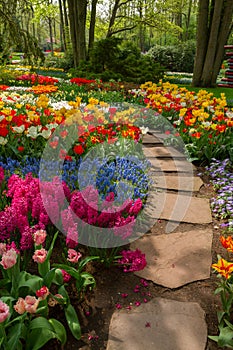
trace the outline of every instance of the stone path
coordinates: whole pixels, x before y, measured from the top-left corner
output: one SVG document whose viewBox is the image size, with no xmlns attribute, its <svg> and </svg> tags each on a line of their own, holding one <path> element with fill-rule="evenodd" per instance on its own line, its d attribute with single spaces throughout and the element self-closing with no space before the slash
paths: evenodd
<svg viewBox="0 0 233 350">
<path fill-rule="evenodd" d="M 149 214 L 153 218 L 166 220 L 167 224 L 164 232 L 157 234 L 152 230 L 130 245 L 133 250 L 137 248 L 146 254 L 147 264 L 145 269 L 135 274 L 158 285 L 173 289 L 179 288 L 191 282 L 209 279 L 212 260 L 211 251 L 213 234 L 211 222 L 212 218 L 208 199 L 201 197 L 199 191 L 202 185 L 201 179 L 195 175 L 195 168 L 187 162 L 183 154 L 171 148 L 165 148 L 158 134 L 152 132 L 144 137 L 144 153 L 152 164 L 152 177 L 156 180 L 155 189 L 150 197 Z M 207 326 L 205 320 L 205 313 L 198 303 L 160 298 L 154 298 L 149 302 L 134 308 L 129 312 L 125 310 L 116 310 L 111 319 L 107 349 L 108 350 L 205 350 L 207 341 Z M 182 223 L 186 223 L 186 231 L 182 227 Z"/>
</svg>

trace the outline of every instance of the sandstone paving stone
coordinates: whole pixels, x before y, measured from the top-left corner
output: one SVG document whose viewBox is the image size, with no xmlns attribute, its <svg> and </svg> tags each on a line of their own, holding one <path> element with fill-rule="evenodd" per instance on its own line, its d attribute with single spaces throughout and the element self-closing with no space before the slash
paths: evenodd
<svg viewBox="0 0 233 350">
<path fill-rule="evenodd" d="M 205 228 L 197 230 L 191 230 L 187 232 L 180 232 L 158 235 L 145 235 L 141 238 L 130 245 L 132 250 L 139 249 L 146 255 L 147 265 L 143 270 L 135 272 L 135 274 L 148 280 L 151 280 L 157 284 L 170 288 L 177 288 L 191 282 L 206 279 L 210 277 L 210 272 L 212 260 L 211 252 L 213 232 L 211 228 Z"/>
<path fill-rule="evenodd" d="M 145 134 L 144 136 L 143 134 L 143 139 L 142 143 L 145 144 L 162 144 L 162 141 L 157 138 L 154 136 L 149 134 Z"/>
<path fill-rule="evenodd" d="M 159 146 L 145 146 L 144 145 L 143 150 L 145 156 L 150 158 L 150 157 L 154 158 L 152 157 L 175 158 L 180 158 L 186 160 L 187 160 L 186 156 L 177 150 L 173 148 L 169 147 Z"/>
<path fill-rule="evenodd" d="M 153 158 L 148 158 L 148 159 L 150 162 L 153 170 L 154 167 L 155 169 L 160 171 L 167 172 L 193 173 L 195 168 L 191 163 L 184 159 L 174 159 L 176 158 L 170 159 L 171 158 L 163 159 L 155 157 Z"/>
<path fill-rule="evenodd" d="M 190 302 L 183 302 L 161 298 L 156 298 L 145 304 L 144 304 L 130 311 L 122 310 L 115 311 L 112 317 L 110 325 L 107 350 L 194 350 L 204 350 L 206 345 L 207 337 L 207 326 L 205 320 L 205 316 L 204 312 L 198 303 Z"/>
<path fill-rule="evenodd" d="M 161 173 L 157 175 L 156 173 L 151 176 L 153 181 L 156 188 L 160 188 L 164 189 L 180 191 L 187 191 L 192 192 L 190 191 L 198 192 L 203 184 L 203 181 L 198 177 L 190 175 L 191 176 L 177 176 L 167 175 L 163 174 L 163 176 L 161 176 L 162 174 Z"/>
<path fill-rule="evenodd" d="M 210 208 L 209 199 L 204 198 L 192 197 L 192 194 L 189 192 L 185 195 L 179 192 L 177 193 L 169 193 L 164 191 L 158 192 L 155 191 L 149 194 L 148 203 L 145 207 L 145 213 L 153 218 L 157 218 L 172 221 L 183 222 L 195 224 L 207 224 L 212 222 L 212 217 Z"/>
</svg>

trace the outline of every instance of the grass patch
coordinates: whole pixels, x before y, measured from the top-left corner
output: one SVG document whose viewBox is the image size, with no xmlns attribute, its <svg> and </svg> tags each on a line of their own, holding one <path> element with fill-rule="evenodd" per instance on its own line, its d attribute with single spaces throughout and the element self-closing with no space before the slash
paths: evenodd
<svg viewBox="0 0 233 350">
<path fill-rule="evenodd" d="M 220 87 L 210 88 L 205 88 L 193 87 L 192 85 L 188 85 L 178 84 L 179 87 L 185 87 L 190 91 L 195 91 L 196 93 L 200 90 L 205 90 L 211 93 L 216 97 L 221 97 L 221 93 L 223 93 L 225 94 L 228 105 L 228 107 L 233 107 L 233 88 L 224 88 Z"/>
</svg>

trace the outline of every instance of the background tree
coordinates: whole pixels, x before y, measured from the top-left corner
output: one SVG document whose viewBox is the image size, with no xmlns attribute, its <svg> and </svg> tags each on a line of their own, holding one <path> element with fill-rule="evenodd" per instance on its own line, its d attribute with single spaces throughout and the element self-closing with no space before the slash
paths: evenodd
<svg viewBox="0 0 233 350">
<path fill-rule="evenodd" d="M 200 0 L 199 3 L 198 18 L 197 41 L 197 45 L 193 77 L 193 85 L 203 87 L 215 86 L 217 78 L 222 62 L 224 55 L 224 45 L 226 44 L 233 27 L 233 0 Z"/>
<path fill-rule="evenodd" d="M 29 16 L 31 13 L 31 2 L 26 0 L 1 0 L 0 5 L 0 22 L 3 29 L 2 42 L 3 56 L 8 55 L 11 48 L 15 46 L 20 46 L 26 57 L 30 63 L 34 63 L 32 61 L 36 61 L 39 59 L 43 61 L 44 60 L 44 56 L 39 46 L 36 38 L 30 32 L 29 26 L 27 26 L 24 29 L 20 20 L 23 16 L 25 9 L 29 9 Z"/>
</svg>

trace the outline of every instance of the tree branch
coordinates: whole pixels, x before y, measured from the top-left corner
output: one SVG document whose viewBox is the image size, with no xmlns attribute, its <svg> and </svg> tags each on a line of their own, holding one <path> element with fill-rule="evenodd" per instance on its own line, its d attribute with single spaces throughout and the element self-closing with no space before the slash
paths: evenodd
<svg viewBox="0 0 233 350">
<path fill-rule="evenodd" d="M 137 26 L 135 25 L 134 25 L 130 27 L 125 27 L 114 31 L 110 33 L 110 37 L 111 36 L 118 33 L 125 31 L 131 30 L 135 28 Z"/>
</svg>

